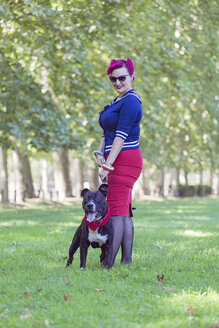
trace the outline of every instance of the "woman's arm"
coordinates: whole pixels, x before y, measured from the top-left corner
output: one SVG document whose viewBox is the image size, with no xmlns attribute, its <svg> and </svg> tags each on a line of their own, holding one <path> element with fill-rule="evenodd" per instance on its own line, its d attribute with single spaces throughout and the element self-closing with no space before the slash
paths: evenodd
<svg viewBox="0 0 219 328">
<path fill-rule="evenodd" d="M 101 139 L 100 144 L 98 150 L 102 152 L 103 153 L 104 153 L 105 143 L 105 138 L 104 135 Z M 97 155 L 97 162 L 98 166 L 102 167 L 102 166 L 104 162 L 104 157 L 101 155 Z"/>
<path fill-rule="evenodd" d="M 119 137 L 115 137 L 114 141 L 113 142 L 111 150 L 106 162 L 107 165 L 112 165 L 116 159 L 122 148 L 124 143 L 124 139 L 123 139 Z M 99 173 L 100 178 L 103 182 L 103 180 L 109 173 L 109 171 L 102 169 L 101 170 Z"/>
<path fill-rule="evenodd" d="M 113 142 L 111 150 L 107 159 L 106 164 L 111 165 L 113 164 L 121 150 L 123 146 L 125 140 L 119 137 L 115 137 L 114 141 Z"/>
<path fill-rule="evenodd" d="M 106 137 L 102 136 L 99 147 L 99 151 L 104 152 L 105 142 L 105 138 Z"/>
</svg>

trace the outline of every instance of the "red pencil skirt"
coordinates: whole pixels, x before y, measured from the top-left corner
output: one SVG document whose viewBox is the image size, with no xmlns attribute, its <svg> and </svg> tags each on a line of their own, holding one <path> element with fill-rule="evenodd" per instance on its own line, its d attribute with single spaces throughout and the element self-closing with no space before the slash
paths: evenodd
<svg viewBox="0 0 219 328">
<path fill-rule="evenodd" d="M 134 184 L 140 176 L 143 166 L 143 160 L 141 150 L 140 148 L 135 150 L 127 150 L 121 151 L 113 164 L 114 170 L 108 174 L 107 181 L 108 185 L 109 185 L 107 197 L 107 201 L 110 207 L 111 215 L 126 216 L 130 210 L 132 216 L 133 216 L 132 207 L 132 191 Z M 105 156 L 107 159 L 108 155 Z"/>
</svg>

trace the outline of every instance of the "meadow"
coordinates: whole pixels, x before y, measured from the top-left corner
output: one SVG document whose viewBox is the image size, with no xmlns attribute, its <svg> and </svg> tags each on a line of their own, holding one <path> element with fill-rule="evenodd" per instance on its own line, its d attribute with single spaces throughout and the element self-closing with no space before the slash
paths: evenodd
<svg viewBox="0 0 219 328">
<path fill-rule="evenodd" d="M 193 327 L 202 328 L 219 327 L 218 266 L 218 233 L 219 199 L 207 198 L 182 199 L 135 202 L 134 223 L 135 233 L 132 264 L 128 266 L 120 264 L 120 253 L 112 270 L 102 269 L 99 262 L 100 250 L 89 248 L 86 271 L 79 268 L 79 251 L 77 251 L 72 267 L 66 268 L 68 250 L 76 227 L 80 224 L 83 214 L 80 203 L 75 202 L 64 205 L 56 203 L 46 204 L 27 204 L 23 206 L 0 205 L 0 327 L 7 328 L 45 327 L 64 328 L 72 327 L 89 328 L 138 328 L 142 327 L 151 328 L 182 328 Z"/>
</svg>

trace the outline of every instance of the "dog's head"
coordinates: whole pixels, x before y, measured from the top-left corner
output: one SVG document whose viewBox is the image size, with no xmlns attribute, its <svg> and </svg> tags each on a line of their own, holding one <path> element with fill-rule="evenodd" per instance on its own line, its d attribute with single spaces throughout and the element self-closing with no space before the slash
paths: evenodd
<svg viewBox="0 0 219 328">
<path fill-rule="evenodd" d="M 81 197 L 83 197 L 83 201 L 82 204 L 85 214 L 87 218 L 87 221 L 91 222 L 98 221 L 105 217 L 108 209 L 108 205 L 106 201 L 106 200 L 108 185 L 104 183 L 105 184 L 101 184 L 98 190 L 99 191 L 90 191 L 90 190 L 86 188 L 81 191 Z"/>
</svg>

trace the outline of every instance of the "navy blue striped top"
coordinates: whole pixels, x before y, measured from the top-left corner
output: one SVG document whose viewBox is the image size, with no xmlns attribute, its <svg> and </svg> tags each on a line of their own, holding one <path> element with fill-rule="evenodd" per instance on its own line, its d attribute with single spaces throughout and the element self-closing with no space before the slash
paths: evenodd
<svg viewBox="0 0 219 328">
<path fill-rule="evenodd" d="M 140 129 L 140 122 L 142 118 L 142 108 L 141 101 L 140 97 L 134 89 L 131 89 L 125 94 L 121 97 L 116 97 L 109 105 L 105 106 L 103 111 L 100 112 L 99 123 L 102 128 L 104 132 L 103 136 L 105 137 L 105 146 L 104 153 L 106 154 L 110 152 L 113 142 L 115 137 L 119 137 L 125 140 L 123 145 L 122 150 L 138 149 L 140 147 L 139 143 Z"/>
</svg>

